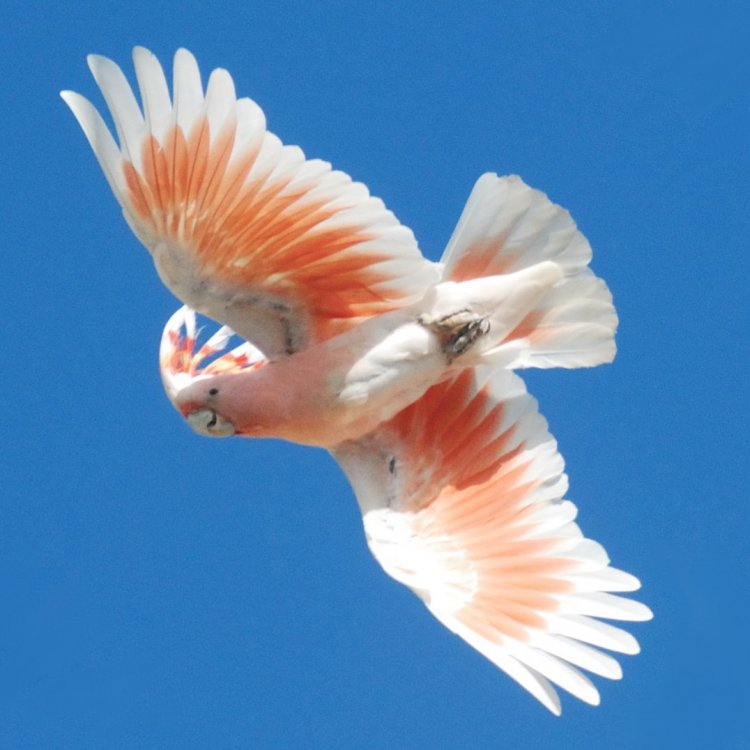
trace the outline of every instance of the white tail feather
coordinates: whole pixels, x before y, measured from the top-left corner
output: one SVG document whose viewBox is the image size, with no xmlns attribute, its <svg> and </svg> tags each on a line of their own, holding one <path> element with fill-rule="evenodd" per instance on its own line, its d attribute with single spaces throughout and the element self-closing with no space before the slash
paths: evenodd
<svg viewBox="0 0 750 750">
<path fill-rule="evenodd" d="M 508 365 L 508 352 L 500 346 L 484 351 L 486 361 L 515 368 L 536 367 L 588 367 L 612 361 L 616 351 L 614 336 L 618 322 L 611 295 L 605 283 L 590 271 L 591 248 L 566 210 L 552 203 L 545 194 L 529 187 L 517 176 L 500 177 L 488 172 L 477 181 L 443 256 L 444 279 L 463 282 L 490 276 L 508 276 L 554 264 L 559 270 L 560 278 L 527 312 L 514 334 L 517 357 Z"/>
</svg>

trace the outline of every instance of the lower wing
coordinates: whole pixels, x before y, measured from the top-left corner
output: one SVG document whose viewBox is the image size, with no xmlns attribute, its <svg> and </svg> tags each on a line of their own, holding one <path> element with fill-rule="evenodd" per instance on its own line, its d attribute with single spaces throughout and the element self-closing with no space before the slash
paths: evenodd
<svg viewBox="0 0 750 750">
<path fill-rule="evenodd" d="M 462 372 L 451 380 L 434 386 L 419 400 L 364 438 L 340 444 L 333 452 L 353 486 L 362 511 L 368 543 L 376 558 L 391 576 L 412 588 L 439 620 L 521 684 L 555 714 L 561 713 L 555 685 L 592 704 L 599 703 L 599 692 L 582 670 L 615 680 L 622 676 L 618 661 L 601 649 L 628 654 L 638 653 L 638 643 L 628 632 L 598 619 L 647 620 L 653 615 L 645 605 L 617 595 L 640 588 L 636 577 L 611 567 L 605 551 L 598 543 L 585 538 L 574 521 L 578 509 L 563 497 L 568 487 L 563 460 L 544 420 L 520 379 L 511 372 L 482 367 Z"/>
</svg>

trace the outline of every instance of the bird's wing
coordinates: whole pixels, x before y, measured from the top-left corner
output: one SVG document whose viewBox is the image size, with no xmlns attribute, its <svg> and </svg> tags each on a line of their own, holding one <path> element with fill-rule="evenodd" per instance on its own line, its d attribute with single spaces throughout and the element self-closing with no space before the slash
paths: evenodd
<svg viewBox="0 0 750 750">
<path fill-rule="evenodd" d="M 109 59 L 89 55 L 89 66 L 109 108 L 120 145 L 114 139 L 95 106 L 75 92 L 61 92 L 88 139 L 131 228 L 151 252 L 162 280 L 177 296 L 193 308 L 227 324 L 273 359 L 344 331 L 362 319 L 417 300 L 439 277 L 438 267 L 422 257 L 412 233 L 363 186 L 321 160 L 307 160 L 299 147 L 287 146 L 266 129 L 264 113 L 251 99 L 236 99 L 232 77 L 222 68 L 212 71 L 205 94 L 195 58 L 183 48 L 175 54 L 171 97 L 162 67 L 151 52 L 137 47 L 133 55 L 142 108 L 121 69 Z"/>
<path fill-rule="evenodd" d="M 353 486 L 363 514 L 367 543 L 388 574 L 413 589 L 438 619 L 521 684 L 555 714 L 561 711 L 555 684 L 588 703 L 599 703 L 598 690 L 579 668 L 614 680 L 622 676 L 618 661 L 600 649 L 632 654 L 638 651 L 637 641 L 627 632 L 597 619 L 644 620 L 652 617 L 648 607 L 612 593 L 637 590 L 638 579 L 612 567 L 602 546 L 584 537 L 575 522 L 576 506 L 563 498 L 568 486 L 563 461 L 544 420 L 520 379 L 511 372 L 476 369 L 434 386 L 419 400 L 364 438 L 339 445 L 333 452 Z"/>
</svg>

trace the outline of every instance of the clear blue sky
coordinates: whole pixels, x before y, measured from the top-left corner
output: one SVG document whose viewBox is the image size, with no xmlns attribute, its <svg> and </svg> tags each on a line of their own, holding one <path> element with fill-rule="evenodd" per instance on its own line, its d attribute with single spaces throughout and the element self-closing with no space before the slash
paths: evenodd
<svg viewBox="0 0 750 750">
<path fill-rule="evenodd" d="M 5 346 L 0 523 L 0 748 L 471 748 L 729 748 L 750 749 L 748 456 L 748 250 L 750 230 L 750 84 L 745 3 L 274 2 L 152 3 L 6 3 L 1 63 L 3 318 Z M 561 720 L 552 717 L 523 691 L 439 625 L 410 593 L 386 577 L 365 547 L 356 503 L 341 472 L 324 452 L 273 442 L 203 440 L 184 426 L 162 393 L 155 359 L 162 324 L 176 306 L 124 222 L 77 125 L 57 95 L 63 87 L 96 96 L 83 56 L 90 51 L 109 55 L 128 68 L 132 45 L 144 44 L 168 60 L 179 45 L 193 50 L 203 68 L 228 67 L 240 92 L 260 102 L 275 133 L 367 183 L 416 234 L 425 253 L 437 259 L 475 179 L 482 171 L 515 172 L 568 208 L 594 246 L 594 267 L 611 285 L 622 321 L 616 364 L 591 371 L 535 372 L 528 378 L 566 458 L 583 529 L 606 546 L 615 564 L 640 576 L 655 621 L 633 626 L 644 652 L 625 661 L 623 682 L 598 681 L 604 703 L 595 709 L 568 698 Z"/>
</svg>

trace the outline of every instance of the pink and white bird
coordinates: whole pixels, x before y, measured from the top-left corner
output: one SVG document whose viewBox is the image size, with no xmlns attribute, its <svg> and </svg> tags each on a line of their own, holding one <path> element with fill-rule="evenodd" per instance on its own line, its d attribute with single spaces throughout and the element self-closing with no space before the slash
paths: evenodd
<svg viewBox="0 0 750 750">
<path fill-rule="evenodd" d="M 647 606 L 618 595 L 639 588 L 636 577 L 610 567 L 606 551 L 579 531 L 558 448 L 514 368 L 592 366 L 613 360 L 617 319 L 608 288 L 588 267 L 592 251 L 567 212 L 514 176 L 483 175 L 477 182 L 439 264 L 424 259 L 411 232 L 361 184 L 270 134 L 258 104 L 237 96 L 229 73 L 214 69 L 204 92 L 195 58 L 183 48 L 175 54 L 171 95 L 162 67 L 149 51 L 137 47 L 133 54 L 142 107 L 117 64 L 93 54 L 88 63 L 110 111 L 118 141 L 90 101 L 71 91 L 62 94 L 84 131 L 131 228 L 153 256 L 160 278 L 185 304 L 166 324 L 160 351 L 161 376 L 170 399 L 195 430 L 206 435 L 276 437 L 328 448 L 347 474 L 357 496 L 370 549 L 389 574 L 413 589 L 438 619 L 520 683 L 553 712 L 561 713 L 555 685 L 594 705 L 599 692 L 581 669 L 612 679 L 622 676 L 618 662 L 603 650 L 636 654 L 639 646 L 630 634 L 599 619 L 646 620 L 652 616 Z M 195 310 L 225 324 L 204 345 L 197 343 Z M 247 342 L 225 352 L 235 332 Z"/>
</svg>

